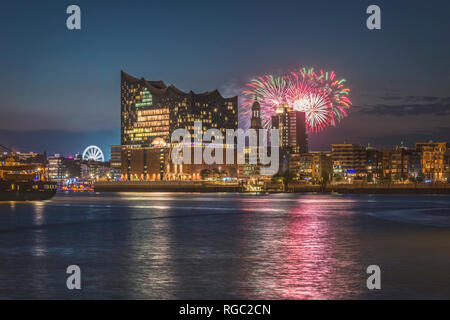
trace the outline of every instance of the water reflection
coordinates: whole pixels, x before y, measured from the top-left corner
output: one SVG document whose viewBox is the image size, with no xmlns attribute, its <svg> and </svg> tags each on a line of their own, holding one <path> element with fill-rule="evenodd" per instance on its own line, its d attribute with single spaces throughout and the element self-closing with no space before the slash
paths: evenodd
<svg viewBox="0 0 450 320">
<path fill-rule="evenodd" d="M 34 240 L 33 245 L 31 248 L 31 252 L 33 256 L 45 256 L 46 252 L 45 234 L 42 229 L 37 228 L 34 232 Z M 37 226 L 41 226 L 45 223 L 44 208 L 45 204 L 41 202 L 32 202 L 33 215 L 32 217 L 33 221 L 33 225 Z"/>
<path fill-rule="evenodd" d="M 140 223 L 130 223 L 130 234 L 133 235 L 129 240 L 129 254 L 130 260 L 126 262 L 128 267 L 127 286 L 133 297 L 138 298 L 144 296 L 150 298 L 167 299 L 174 298 L 171 284 L 177 282 L 173 269 L 173 253 L 174 248 L 171 239 L 171 233 L 173 229 L 172 223 L 172 219 L 165 218 L 170 212 L 169 206 L 147 208 L 142 214 L 151 215 L 154 219 L 145 220 Z"/>
<path fill-rule="evenodd" d="M 285 213 L 277 216 L 263 217 L 258 216 L 253 219 L 254 223 L 250 229 L 249 242 L 243 244 L 248 256 L 248 282 L 253 285 L 245 290 L 245 295 L 250 298 L 297 299 L 327 299 L 348 296 L 351 289 L 356 294 L 355 289 L 361 286 L 359 277 L 350 274 L 346 277 L 339 276 L 342 268 L 352 268 L 357 270 L 358 255 L 357 244 L 346 236 L 349 232 L 345 226 L 340 230 L 331 225 L 330 217 L 335 211 L 351 214 L 353 203 L 349 201 L 342 201 L 327 198 L 318 200 L 301 198 L 289 205 Z M 262 199 L 258 201 L 244 199 L 241 203 L 244 209 L 251 207 L 256 212 L 260 212 L 261 207 L 280 206 L 280 200 Z M 336 248 L 341 242 L 345 242 L 344 247 Z"/>
<path fill-rule="evenodd" d="M 37 295 L 41 289 L 48 285 L 49 281 L 53 275 L 49 269 L 47 264 L 42 262 L 49 258 L 48 237 L 48 233 L 40 227 L 45 225 L 46 221 L 45 208 L 45 202 L 32 202 L 30 210 L 32 214 L 32 218 L 33 224 L 36 228 L 32 232 L 32 244 L 30 248 L 31 253 L 30 260 L 27 265 L 20 267 L 26 269 L 25 273 L 30 277 L 29 282 L 30 290 L 35 291 Z M 30 269 L 29 265 L 35 266 L 34 270 Z M 28 266 L 29 270 L 26 270 Z"/>
<path fill-rule="evenodd" d="M 233 194 L 150 194 L 143 193 L 111 194 L 61 194 L 47 202 L 25 203 L 0 203 L 0 298 L 65 298 L 166 299 L 170 298 L 193 299 L 318 299 L 374 297 L 365 287 L 367 265 L 376 263 L 384 267 L 383 290 L 377 297 L 431 297 L 450 298 L 449 257 L 450 231 L 447 222 L 450 197 L 416 196 L 359 196 L 275 194 L 268 196 Z M 80 265 L 83 273 L 83 290 L 76 295 L 65 288 L 65 269 L 72 264 Z"/>
<path fill-rule="evenodd" d="M 10 206 L 10 209 L 12 213 L 15 212 L 16 207 L 16 203 L 14 201 L 10 201 L 12 202 L 9 202 Z"/>
</svg>

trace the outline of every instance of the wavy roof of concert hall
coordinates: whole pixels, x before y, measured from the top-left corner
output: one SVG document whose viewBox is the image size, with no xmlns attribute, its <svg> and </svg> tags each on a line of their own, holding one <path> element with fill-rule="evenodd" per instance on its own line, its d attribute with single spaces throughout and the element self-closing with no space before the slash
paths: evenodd
<svg viewBox="0 0 450 320">
<path fill-rule="evenodd" d="M 204 96 L 204 97 L 213 95 L 217 95 L 223 99 L 233 99 L 238 97 L 236 96 L 227 98 L 223 97 L 217 89 L 211 91 L 207 91 L 199 94 L 196 93 L 191 90 L 191 91 L 187 93 L 179 89 L 172 84 L 168 86 L 162 80 L 154 81 L 147 80 L 143 78 L 137 78 L 130 75 L 123 71 L 121 71 L 121 81 L 129 83 L 140 83 L 144 85 L 154 94 L 164 94 L 170 90 L 174 92 L 179 95 L 193 95 L 199 97 Z"/>
</svg>

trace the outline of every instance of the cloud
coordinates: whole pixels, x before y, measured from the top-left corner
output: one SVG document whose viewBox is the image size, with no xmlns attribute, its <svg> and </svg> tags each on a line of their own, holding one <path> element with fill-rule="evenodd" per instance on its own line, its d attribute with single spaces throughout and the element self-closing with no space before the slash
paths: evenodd
<svg viewBox="0 0 450 320">
<path fill-rule="evenodd" d="M 406 133 L 397 133 L 381 135 L 360 137 L 359 140 L 366 143 L 369 142 L 374 145 L 380 148 L 392 148 L 394 144 L 400 145 L 402 143 L 407 146 L 414 147 L 417 142 L 439 141 L 440 142 L 450 142 L 450 127 L 439 127 L 430 131 L 423 130 Z"/>
<path fill-rule="evenodd" d="M 404 115 L 412 116 L 427 115 L 446 116 L 450 115 L 450 97 L 415 96 L 397 97 L 399 96 L 383 96 L 379 99 L 386 101 L 398 101 L 402 103 L 388 104 L 383 103 L 373 104 L 367 104 L 363 106 L 356 107 L 356 110 L 362 113 L 368 114 L 372 114 L 380 116 L 386 115 L 397 116 L 406 116 Z"/>
<path fill-rule="evenodd" d="M 230 82 L 225 84 L 224 84 L 219 87 L 219 92 L 223 95 L 221 96 L 228 97 L 239 96 L 242 92 L 243 85 L 237 82 Z"/>
<path fill-rule="evenodd" d="M 327 128 L 323 133 L 309 134 L 308 138 L 310 150 L 318 151 L 331 150 L 331 144 L 338 143 L 353 143 L 365 146 L 369 144 L 379 149 L 391 149 L 402 143 L 406 146 L 414 147 L 417 142 L 439 141 L 446 142 L 450 142 L 450 127 L 446 126 L 444 127 L 439 127 L 428 130 L 414 130 L 398 133 L 375 133 L 360 132 L 350 128 L 337 128 L 333 127 Z"/>
<path fill-rule="evenodd" d="M 404 101 L 408 102 L 412 102 L 421 103 L 419 102 L 426 103 L 432 102 L 439 103 L 450 103 L 450 97 L 445 97 L 427 96 L 406 96 L 405 98 L 404 96 Z"/>
<path fill-rule="evenodd" d="M 403 98 L 399 96 L 395 96 L 387 95 L 388 96 L 383 96 L 379 98 L 382 100 L 387 101 L 391 101 L 402 100 Z"/>
</svg>

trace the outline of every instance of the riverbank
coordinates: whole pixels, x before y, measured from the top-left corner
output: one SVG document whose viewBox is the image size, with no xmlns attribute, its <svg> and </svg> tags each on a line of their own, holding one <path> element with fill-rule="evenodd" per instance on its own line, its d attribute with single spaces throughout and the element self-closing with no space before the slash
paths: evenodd
<svg viewBox="0 0 450 320">
<path fill-rule="evenodd" d="M 288 191 L 296 193 L 312 192 L 331 193 L 354 194 L 450 194 L 450 184 L 382 184 L 378 185 L 374 184 L 337 184 L 335 185 L 318 186 L 308 185 L 292 185 L 288 186 Z"/>
<path fill-rule="evenodd" d="M 265 187 L 263 192 L 276 193 L 282 192 L 299 193 L 328 193 L 359 194 L 450 194 L 450 184 L 329 184 L 324 186 L 320 185 L 298 184 L 288 184 L 287 189 L 280 184 L 269 183 Z M 200 181 L 157 181 L 153 182 L 135 181 L 127 181 L 125 182 L 97 182 L 94 187 L 96 192 L 199 192 L 203 193 L 226 192 L 245 192 L 245 189 L 237 183 L 216 183 Z"/>
<path fill-rule="evenodd" d="M 121 181 L 117 182 L 97 182 L 94 186 L 94 191 L 99 192 L 200 192 L 204 193 L 225 192 L 240 192 L 241 189 L 238 183 L 225 183 L 219 184 L 200 181 Z"/>
</svg>

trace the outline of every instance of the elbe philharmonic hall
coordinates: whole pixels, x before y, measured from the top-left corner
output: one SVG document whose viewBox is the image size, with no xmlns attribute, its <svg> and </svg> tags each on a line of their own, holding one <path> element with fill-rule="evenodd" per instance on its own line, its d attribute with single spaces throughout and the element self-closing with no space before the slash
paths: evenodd
<svg viewBox="0 0 450 320">
<path fill-rule="evenodd" d="M 171 135 L 177 128 L 183 128 L 189 131 L 194 142 L 194 121 L 201 121 L 203 133 L 210 128 L 219 129 L 225 137 L 226 129 L 238 129 L 238 96 L 225 98 L 216 90 L 197 94 L 192 91 L 186 93 L 172 85 L 167 86 L 163 81 L 152 81 L 136 78 L 126 73 L 121 70 L 121 146 L 111 146 L 111 167 L 119 172 L 122 180 L 148 181 L 169 180 L 199 180 L 204 169 L 216 169 L 230 177 L 238 177 L 244 174 L 245 169 L 239 165 L 215 164 L 211 165 L 203 164 L 173 164 L 171 160 Z M 297 115 L 297 119 L 293 129 L 289 124 L 293 122 L 288 115 L 295 116 L 297 112 L 285 110 L 286 117 L 281 117 L 277 114 L 276 126 L 282 136 L 285 133 L 299 137 L 294 143 L 302 145 L 302 151 L 306 150 L 306 136 L 304 122 L 297 121 L 301 115 Z M 259 103 L 255 102 L 252 109 L 252 123 L 260 123 L 260 119 L 254 119 L 260 115 Z M 280 136 L 280 143 L 287 139 Z"/>
</svg>

